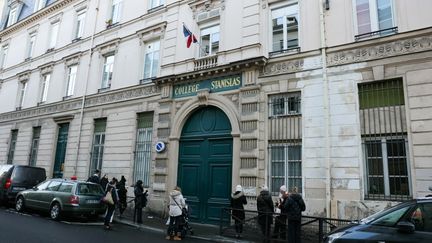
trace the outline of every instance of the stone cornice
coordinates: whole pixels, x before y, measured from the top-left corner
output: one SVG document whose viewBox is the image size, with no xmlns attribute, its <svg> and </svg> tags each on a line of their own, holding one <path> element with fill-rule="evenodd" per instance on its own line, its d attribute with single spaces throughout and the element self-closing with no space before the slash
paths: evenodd
<svg viewBox="0 0 432 243">
<path fill-rule="evenodd" d="M 327 66 L 330 67 L 370 61 L 410 54 L 420 53 L 421 52 L 432 51 L 432 28 L 419 30 L 371 40 L 356 43 L 352 43 L 335 47 L 332 47 L 327 50 Z M 321 68 L 322 62 L 320 55 L 316 54 L 307 56 L 301 53 L 300 54 L 281 57 L 269 60 L 269 64 L 264 68 L 261 74 L 262 77 L 299 72 Z"/>
<path fill-rule="evenodd" d="M 85 103 L 85 108 L 93 107 L 132 100 L 144 98 L 160 94 L 159 87 L 154 85 L 144 86 L 140 85 L 124 89 L 118 90 L 87 96 Z M 21 110 L 0 114 L 0 123 L 5 122 L 30 118 L 34 117 L 51 115 L 63 112 L 66 112 L 80 109 L 82 104 L 82 97 L 59 102 Z"/>
<path fill-rule="evenodd" d="M 45 17 L 47 15 L 59 9 L 64 7 L 73 2 L 78 1 L 76 0 L 59 0 L 48 6 L 40 11 L 36 13 L 31 15 L 0 32 L 0 38 L 2 38 L 26 26 L 30 25 L 34 22 Z"/>
</svg>

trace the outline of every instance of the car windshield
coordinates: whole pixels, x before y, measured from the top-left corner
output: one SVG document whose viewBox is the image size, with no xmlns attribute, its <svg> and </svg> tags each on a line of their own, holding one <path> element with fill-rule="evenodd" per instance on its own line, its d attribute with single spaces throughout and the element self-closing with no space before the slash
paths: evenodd
<svg viewBox="0 0 432 243">
<path fill-rule="evenodd" d="M 104 192 L 103 191 L 101 186 L 97 184 L 83 183 L 81 183 L 78 185 L 77 194 L 82 195 L 103 195 Z"/>
<path fill-rule="evenodd" d="M 386 225 L 393 224 L 393 221 L 395 221 L 394 224 L 400 219 L 412 205 L 413 204 L 408 204 L 404 206 L 400 205 L 383 210 L 361 220 L 360 223 L 363 224 L 368 224 L 372 222 L 374 223 L 372 224 Z"/>
<path fill-rule="evenodd" d="M 12 179 L 15 183 L 27 183 L 35 185 L 45 180 L 46 178 L 44 169 L 31 167 L 25 167 L 17 166 L 14 170 L 13 174 Z"/>
<path fill-rule="evenodd" d="M 0 168 L 0 177 L 5 173 L 9 171 L 12 166 L 13 165 L 1 165 Z"/>
</svg>

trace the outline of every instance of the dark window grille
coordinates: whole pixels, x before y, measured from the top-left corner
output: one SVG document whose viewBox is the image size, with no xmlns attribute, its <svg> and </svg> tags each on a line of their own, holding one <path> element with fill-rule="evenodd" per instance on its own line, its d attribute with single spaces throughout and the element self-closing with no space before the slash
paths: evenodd
<svg viewBox="0 0 432 243">
<path fill-rule="evenodd" d="M 274 95 L 269 97 L 270 102 L 269 103 L 269 117 L 278 116 L 282 116 L 297 115 L 301 114 L 301 101 L 300 92 L 296 92 L 292 93 L 288 93 L 279 95 Z"/>
<path fill-rule="evenodd" d="M 141 180 L 143 181 L 143 186 L 148 187 L 150 186 L 151 159 L 152 144 L 153 128 L 153 112 L 145 112 L 138 114 L 137 120 L 137 130 L 135 152 L 134 177 L 134 181 Z"/>
<path fill-rule="evenodd" d="M 359 84 L 360 121 L 365 163 L 365 198 L 375 200 L 405 200 L 411 198 L 407 151 L 408 151 L 406 116 L 404 100 L 403 83 L 401 79 L 391 79 L 393 80 L 380 81 L 369 83 Z"/>
<path fill-rule="evenodd" d="M 18 134 L 18 130 L 12 130 L 11 133 L 11 137 L 10 142 L 8 155 L 7 160 L 7 164 L 13 164 L 14 155 L 16 146 L 17 138 Z"/>
<path fill-rule="evenodd" d="M 32 166 L 36 166 L 37 157 L 39 144 L 40 138 L 41 127 L 34 127 L 33 130 L 32 140 L 30 152 L 29 161 L 29 165 Z"/>
</svg>

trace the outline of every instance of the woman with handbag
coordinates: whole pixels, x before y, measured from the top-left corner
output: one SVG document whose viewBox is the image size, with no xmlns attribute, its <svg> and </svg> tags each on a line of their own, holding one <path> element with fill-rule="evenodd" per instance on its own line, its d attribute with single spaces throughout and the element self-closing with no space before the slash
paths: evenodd
<svg viewBox="0 0 432 243">
<path fill-rule="evenodd" d="M 104 225 L 105 229 L 109 229 L 111 228 L 110 223 L 116 206 L 118 202 L 118 196 L 116 188 L 116 184 L 117 180 L 118 179 L 114 178 L 108 183 L 105 193 L 105 197 L 103 199 L 107 206 L 107 211 L 105 216 Z"/>
<path fill-rule="evenodd" d="M 235 192 L 232 194 L 230 202 L 231 207 L 232 211 L 232 217 L 235 222 L 236 238 L 241 238 L 241 236 L 243 229 L 243 224 L 245 217 L 244 207 L 247 203 L 246 197 L 245 196 L 241 185 L 237 185 L 236 188 Z"/>
<path fill-rule="evenodd" d="M 181 188 L 179 187 L 175 187 L 175 189 L 170 193 L 169 200 L 169 212 L 170 220 L 167 234 L 166 239 L 171 240 L 171 239 L 176 240 L 181 240 L 181 225 L 183 209 L 185 208 L 186 204 L 181 192 Z"/>
</svg>

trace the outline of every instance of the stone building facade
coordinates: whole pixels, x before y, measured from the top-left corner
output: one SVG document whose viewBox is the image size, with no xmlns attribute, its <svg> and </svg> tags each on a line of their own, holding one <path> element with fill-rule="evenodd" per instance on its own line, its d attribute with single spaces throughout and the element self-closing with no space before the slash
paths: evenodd
<svg viewBox="0 0 432 243">
<path fill-rule="evenodd" d="M 255 209 L 254 200 L 262 185 L 267 185 L 276 197 L 279 186 L 297 187 L 307 202 L 307 214 L 346 218 L 359 218 L 397 202 L 425 195 L 431 183 L 432 108 L 432 19 L 427 11 L 432 5 L 420 0 L 352 1 L 236 0 L 156 0 L 146 1 L 122 0 L 98 1 L 94 0 L 16 1 L 8 0 L 3 9 L 0 58 L 0 163 L 27 164 L 44 167 L 49 177 L 69 177 L 73 175 L 85 180 L 96 168 L 111 177 L 124 175 L 131 186 L 136 179 L 142 179 L 151 192 L 150 209 L 161 212 L 165 209 L 168 191 L 180 184 L 193 210 L 195 220 L 210 223 L 218 219 L 221 207 L 227 206 L 230 192 L 240 183 L 249 197 L 249 208 Z M 167 148 L 157 153 L 154 145 L 164 143 Z"/>
</svg>

